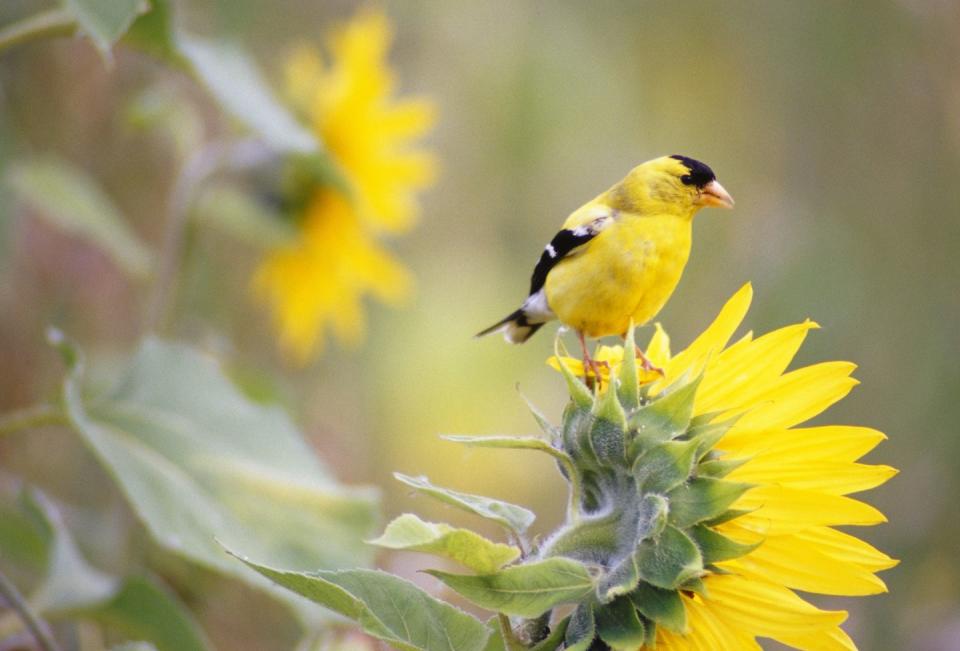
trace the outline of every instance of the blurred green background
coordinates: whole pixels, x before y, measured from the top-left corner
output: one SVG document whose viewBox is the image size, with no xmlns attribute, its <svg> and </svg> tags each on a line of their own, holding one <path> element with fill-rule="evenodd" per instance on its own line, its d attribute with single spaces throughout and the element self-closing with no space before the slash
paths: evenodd
<svg viewBox="0 0 960 651">
<path fill-rule="evenodd" d="M 314 365 L 301 370 L 283 363 L 264 312 L 250 299 L 249 277 L 259 252 L 210 230 L 194 232 L 176 309 L 176 335 L 220 352 L 247 386 L 289 408 L 343 480 L 382 486 L 387 518 L 408 509 L 462 523 L 457 515 L 411 497 L 389 473 L 427 474 L 438 483 L 501 497 L 535 508 L 543 532 L 563 516 L 562 484 L 551 463 L 531 454 L 462 449 L 437 439 L 439 433 L 525 433 L 535 428 L 517 389 L 557 419 L 565 396 L 560 378 L 543 364 L 551 352 L 552 327 L 522 347 L 470 337 L 521 301 L 536 257 L 567 213 L 620 178 L 631 166 L 658 155 L 680 153 L 708 162 L 737 201 L 734 212 L 705 211 L 696 219 L 692 259 L 672 300 L 659 317 L 678 348 L 688 343 L 744 281 L 754 282 L 755 300 L 745 325 L 758 333 L 811 316 L 824 327 L 811 335 L 797 363 L 839 358 L 856 361 L 862 386 L 817 421 L 874 426 L 891 437 L 867 459 L 899 467 L 902 474 L 868 496 L 890 519 L 890 524 L 857 533 L 903 562 L 883 575 L 891 593 L 865 599 L 817 600 L 852 612 L 846 628 L 863 649 L 960 649 L 960 509 L 960 261 L 960 3 L 932 0 L 857 2 L 497 2 L 386 2 L 397 31 L 392 58 L 405 92 L 427 95 L 439 106 L 440 120 L 428 143 L 442 161 L 441 179 L 426 196 L 420 225 L 392 246 L 417 277 L 416 298 L 399 311 L 372 304 L 369 338 L 358 352 L 331 347 Z M 212 131 L 225 128 L 200 89 L 141 54 L 121 47 L 110 69 L 84 41 L 61 39 L 34 43 L 0 54 L 0 166 L 28 154 L 54 153 L 87 169 L 102 183 L 146 242 L 158 243 L 172 174 L 170 149 L 162 138 L 128 128 L 123 107 L 159 77 L 199 103 Z M 143 330 L 143 288 L 124 279 L 101 254 L 17 210 L 6 193 L 0 204 L 0 407 L 15 408 L 51 394 L 62 370 L 43 340 L 43 327 L 54 322 L 105 360 L 130 350 Z M 332 24 L 351 16 L 356 4 L 295 1 L 212 0 L 181 4 L 183 22 L 199 33 L 234 36 L 250 49 L 277 89 L 284 56 L 297 41 L 319 42 Z M 24 477 L 83 512 L 106 514 L 120 499 L 79 443 L 60 431 L 0 440 L 2 472 Z M 201 606 L 203 624 L 220 648 L 274 648 L 255 633 L 272 615 L 256 595 L 224 591 Z M 0 7 L 0 25 L 40 4 L 9 0 Z M 409 574 L 423 557 L 385 557 L 385 566 Z"/>
</svg>

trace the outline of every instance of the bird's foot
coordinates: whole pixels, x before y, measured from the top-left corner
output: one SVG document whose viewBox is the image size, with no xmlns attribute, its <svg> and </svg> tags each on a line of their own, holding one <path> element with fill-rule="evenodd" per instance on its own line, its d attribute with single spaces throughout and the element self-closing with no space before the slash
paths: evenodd
<svg viewBox="0 0 960 651">
<path fill-rule="evenodd" d="M 661 377 L 665 377 L 665 373 L 663 369 L 654 365 L 646 356 L 645 354 L 639 346 L 635 346 L 636 356 L 641 362 L 641 367 L 644 371 L 658 373 Z"/>
</svg>

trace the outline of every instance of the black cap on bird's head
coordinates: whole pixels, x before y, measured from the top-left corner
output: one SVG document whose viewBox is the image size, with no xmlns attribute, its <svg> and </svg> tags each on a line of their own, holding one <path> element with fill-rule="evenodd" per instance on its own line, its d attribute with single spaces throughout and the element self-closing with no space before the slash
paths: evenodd
<svg viewBox="0 0 960 651">
<path fill-rule="evenodd" d="M 702 188 L 712 181 L 716 180 L 716 176 L 710 167 L 703 163 L 694 159 L 684 156 L 675 154 L 669 157 L 680 161 L 689 171 L 689 173 L 680 177 L 682 182 L 687 185 L 694 185 L 698 188 Z"/>
</svg>

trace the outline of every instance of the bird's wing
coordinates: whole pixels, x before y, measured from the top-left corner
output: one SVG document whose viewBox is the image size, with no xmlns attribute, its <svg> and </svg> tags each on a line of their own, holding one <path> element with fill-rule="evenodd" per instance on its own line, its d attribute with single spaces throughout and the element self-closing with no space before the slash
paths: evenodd
<svg viewBox="0 0 960 651">
<path fill-rule="evenodd" d="M 529 294 L 534 295 L 543 288 L 548 274 L 559 262 L 580 252 L 583 246 L 610 225 L 615 220 L 615 211 L 605 206 L 589 206 L 575 212 L 567 221 L 564 226 L 546 246 L 532 274 Z"/>
</svg>

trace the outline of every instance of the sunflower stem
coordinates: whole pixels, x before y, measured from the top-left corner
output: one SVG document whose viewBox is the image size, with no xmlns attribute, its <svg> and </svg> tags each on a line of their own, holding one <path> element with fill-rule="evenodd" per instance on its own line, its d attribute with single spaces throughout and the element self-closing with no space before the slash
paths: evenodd
<svg viewBox="0 0 960 651">
<path fill-rule="evenodd" d="M 146 327 L 148 332 L 161 332 L 165 329 L 168 312 L 175 298 L 177 280 L 191 207 L 201 185 L 221 169 L 242 170 L 260 165 L 274 154 L 255 138 L 232 142 L 211 142 L 184 161 L 171 189 L 168 200 L 166 220 L 155 281 L 148 301 Z"/>
<path fill-rule="evenodd" d="M 75 30 L 77 25 L 75 20 L 66 9 L 57 8 L 40 12 L 0 28 L 0 52 L 20 44 L 46 37 L 68 35 L 72 34 Z"/>
<path fill-rule="evenodd" d="M 51 425 L 64 424 L 66 420 L 61 410 L 57 406 L 42 404 L 44 405 L 36 405 L 20 409 L 0 415 L 0 436 L 11 434 L 24 430 Z"/>
<path fill-rule="evenodd" d="M 59 646 L 53 637 L 47 624 L 31 610 L 28 604 L 17 588 L 4 574 L 0 571 L 0 595 L 17 614 L 23 622 L 26 628 L 33 637 L 38 647 L 44 651 L 61 651 Z"/>
<path fill-rule="evenodd" d="M 508 616 L 503 613 L 498 613 L 498 620 L 502 637 L 507 651 L 526 651 L 527 647 L 519 640 L 513 630 Z"/>
</svg>

